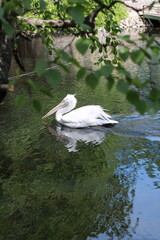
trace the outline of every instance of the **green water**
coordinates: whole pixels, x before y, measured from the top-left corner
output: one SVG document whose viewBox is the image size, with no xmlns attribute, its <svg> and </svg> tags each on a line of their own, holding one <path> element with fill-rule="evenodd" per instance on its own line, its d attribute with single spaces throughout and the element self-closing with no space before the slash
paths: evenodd
<svg viewBox="0 0 160 240">
<path fill-rule="evenodd" d="M 52 91 L 54 97 L 50 98 L 40 93 L 32 92 L 24 82 L 16 86 L 14 92 L 8 94 L 4 104 L 0 106 L 0 217 L 0 240 L 9 240 L 13 239 L 28 240 L 104 240 L 130 239 L 137 240 L 160 240 L 160 234 L 160 142 L 160 112 L 153 116 L 146 115 L 142 116 L 134 112 L 132 107 L 127 102 L 124 96 L 117 92 L 116 86 L 108 93 L 106 83 L 103 79 L 95 90 L 90 89 L 87 85 L 74 79 L 75 72 L 73 67 L 73 72 L 69 74 L 64 74 L 63 80 L 59 86 Z M 72 130 L 55 126 L 54 116 L 43 120 L 40 117 L 62 100 L 69 93 L 77 93 L 78 107 L 89 104 L 99 104 L 108 109 L 113 118 L 120 122 L 114 128 L 105 128 L 101 127 L 84 130 Z M 14 101 L 16 94 L 28 93 L 25 106 L 20 109 L 15 106 Z M 33 109 L 32 102 L 35 98 L 41 100 L 43 108 L 43 113 L 39 114 Z M 33 56 L 30 60 L 26 54 L 28 70 L 34 61 Z M 83 60 L 91 66 L 91 58 Z M 11 74 L 15 67 L 13 62 Z M 32 78 L 37 81 L 37 77 Z"/>
</svg>

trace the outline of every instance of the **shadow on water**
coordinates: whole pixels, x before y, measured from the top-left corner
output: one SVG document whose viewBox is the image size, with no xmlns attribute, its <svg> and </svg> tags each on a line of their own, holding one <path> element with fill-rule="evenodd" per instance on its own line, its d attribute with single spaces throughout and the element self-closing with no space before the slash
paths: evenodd
<svg viewBox="0 0 160 240">
<path fill-rule="evenodd" d="M 51 134 L 64 143 L 65 147 L 67 148 L 69 152 L 74 152 L 78 151 L 77 148 L 77 143 L 79 142 L 83 142 L 86 144 L 92 143 L 94 145 L 98 145 L 102 143 L 105 139 L 106 135 L 110 133 L 110 129 L 109 127 L 99 126 L 95 127 L 79 128 L 71 128 L 63 126 L 54 122 L 53 122 L 52 126 L 50 125 L 46 125 L 46 127 Z"/>
<path fill-rule="evenodd" d="M 160 113 L 153 116 L 146 115 L 142 116 L 133 112 L 123 95 L 117 92 L 114 86 L 109 93 L 105 81 L 101 81 L 96 89 L 92 90 L 82 82 L 74 81 L 74 70 L 71 74 L 65 75 L 63 80 L 56 90 L 53 90 L 53 98 L 49 98 L 38 92 L 32 92 L 24 83 L 16 87 L 14 92 L 8 94 L 5 104 L 0 106 L 0 212 L 0 240 L 7 240 L 16 239 L 25 240 L 91 240 L 95 239 L 102 240 L 160 240 L 159 224 L 160 220 L 160 142 Z M 99 104 L 110 110 L 110 114 L 120 122 L 112 128 L 104 128 L 98 127 L 81 130 L 74 130 L 54 125 L 50 117 L 43 122 L 40 116 L 33 111 L 32 101 L 37 98 L 42 101 L 43 108 L 50 109 L 67 94 L 76 92 L 79 100 L 78 107 L 89 104 Z M 14 103 L 15 95 L 27 93 L 26 104 L 24 108 L 18 109 Z M 90 58 L 82 60 L 88 65 L 92 65 Z"/>
</svg>

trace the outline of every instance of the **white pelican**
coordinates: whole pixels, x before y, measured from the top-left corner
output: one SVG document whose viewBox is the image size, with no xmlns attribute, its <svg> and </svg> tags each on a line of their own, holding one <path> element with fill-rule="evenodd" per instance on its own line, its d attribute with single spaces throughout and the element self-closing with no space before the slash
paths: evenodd
<svg viewBox="0 0 160 240">
<path fill-rule="evenodd" d="M 68 94 L 58 105 L 51 110 L 45 115 L 41 118 L 45 118 L 51 115 L 56 112 L 56 119 L 59 123 L 68 127 L 75 128 L 81 128 L 93 126 L 104 125 L 114 125 L 118 123 L 118 122 L 114 120 L 110 120 L 111 116 L 104 112 L 104 110 L 101 106 L 97 105 L 90 105 L 78 108 L 78 109 L 72 111 L 70 111 L 76 107 L 77 101 L 74 95 Z"/>
</svg>

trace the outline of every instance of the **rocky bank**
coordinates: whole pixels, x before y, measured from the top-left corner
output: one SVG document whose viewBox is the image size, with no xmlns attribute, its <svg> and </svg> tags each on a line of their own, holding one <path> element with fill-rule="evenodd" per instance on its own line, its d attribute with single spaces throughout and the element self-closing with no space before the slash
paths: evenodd
<svg viewBox="0 0 160 240">
<path fill-rule="evenodd" d="M 143 11 L 140 11 L 139 14 L 137 12 L 130 8 L 127 8 L 128 16 L 126 19 L 122 20 L 120 26 L 122 29 L 131 28 L 135 29 L 144 28 L 146 27 L 146 22 L 142 19 Z M 124 2 L 128 5 L 137 9 L 143 9 L 145 7 L 150 5 L 153 1 L 154 0 L 125 0 Z M 159 0 L 155 1 L 158 5 L 158 1 Z M 153 11 L 152 9 L 151 11 Z"/>
</svg>

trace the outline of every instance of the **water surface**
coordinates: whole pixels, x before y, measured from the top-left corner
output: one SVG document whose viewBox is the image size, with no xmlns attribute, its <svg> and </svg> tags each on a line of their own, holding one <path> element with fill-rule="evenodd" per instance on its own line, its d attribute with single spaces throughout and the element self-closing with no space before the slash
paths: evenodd
<svg viewBox="0 0 160 240">
<path fill-rule="evenodd" d="M 64 75 L 63 80 L 57 88 L 52 91 L 54 97 L 50 98 L 41 93 L 32 91 L 25 83 L 26 77 L 22 79 L 22 83 L 16 86 L 14 92 L 8 94 L 4 104 L 0 106 L 0 210 L 1 214 L 0 223 L 0 239 L 4 240 L 16 239 L 37 240 L 41 239 L 72 240 L 114 240 L 118 239 L 149 240 L 160 240 L 160 234 L 160 112 L 153 116 L 147 114 L 142 116 L 134 111 L 122 94 L 118 93 L 115 86 L 109 93 L 105 79 L 101 80 L 97 88 L 93 90 L 81 81 L 77 82 L 75 78 L 75 67 L 72 72 Z M 55 125 L 54 116 L 41 120 L 41 114 L 36 113 L 31 103 L 35 99 L 41 100 L 44 114 L 65 97 L 69 93 L 77 93 L 78 106 L 90 104 L 99 104 L 108 109 L 113 118 L 120 122 L 112 128 L 97 127 L 83 130 L 75 130 Z M 35 56 L 40 55 L 41 50 L 48 57 L 41 45 L 37 48 L 39 41 L 38 38 L 31 46 L 26 43 L 25 52 L 23 56 L 27 70 L 31 71 L 35 61 Z M 27 93 L 26 105 L 20 109 L 15 106 L 14 101 L 16 95 Z M 147 63 L 142 69 L 135 70 L 145 77 L 151 76 Z M 94 68 L 92 59 L 89 55 L 82 61 L 89 66 Z M 58 44 L 69 40 L 60 38 L 56 40 Z M 14 62 L 10 74 L 14 75 L 16 66 Z M 38 79 L 35 75 L 32 79 L 43 82 L 44 78 Z M 160 78 L 157 67 L 156 79 Z M 34 49 L 33 56 L 29 55 Z"/>
</svg>

